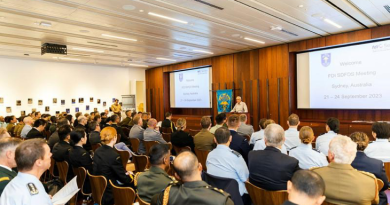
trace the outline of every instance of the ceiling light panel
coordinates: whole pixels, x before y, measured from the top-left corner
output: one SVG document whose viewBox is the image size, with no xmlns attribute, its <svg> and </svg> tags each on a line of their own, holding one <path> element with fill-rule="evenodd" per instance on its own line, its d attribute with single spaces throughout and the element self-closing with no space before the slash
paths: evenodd
<svg viewBox="0 0 390 205">
<path fill-rule="evenodd" d="M 183 20 L 178 19 L 170 17 L 155 13 L 151 12 L 148 12 L 149 15 L 165 19 L 177 22 L 184 24 L 188 24 L 188 22 Z"/>
<path fill-rule="evenodd" d="M 130 38 L 119 36 L 107 34 L 102 34 L 103 37 L 118 39 L 123 40 L 133 41 L 135 42 L 138 40 L 136 39 Z"/>
</svg>

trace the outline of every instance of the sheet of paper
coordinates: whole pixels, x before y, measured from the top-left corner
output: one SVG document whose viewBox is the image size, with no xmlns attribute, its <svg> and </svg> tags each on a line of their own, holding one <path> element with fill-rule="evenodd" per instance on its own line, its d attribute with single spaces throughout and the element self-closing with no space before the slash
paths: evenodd
<svg viewBox="0 0 390 205">
<path fill-rule="evenodd" d="M 55 205 L 63 205 L 67 203 L 79 190 L 78 186 L 77 185 L 77 176 L 76 176 L 59 191 L 52 197 L 52 203 Z"/>
</svg>

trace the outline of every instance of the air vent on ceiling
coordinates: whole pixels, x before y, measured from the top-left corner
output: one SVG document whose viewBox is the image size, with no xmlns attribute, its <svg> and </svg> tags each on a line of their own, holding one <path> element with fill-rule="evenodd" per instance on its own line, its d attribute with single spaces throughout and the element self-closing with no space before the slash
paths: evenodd
<svg viewBox="0 0 390 205">
<path fill-rule="evenodd" d="M 192 58 L 192 56 L 185 55 L 179 54 L 173 54 L 173 56 L 179 57 Z"/>
<path fill-rule="evenodd" d="M 161 63 L 149 61 L 144 61 L 145 63 L 150 64 L 161 64 Z"/>
<path fill-rule="evenodd" d="M 220 7 L 205 1 L 201 0 L 193 0 L 195 1 L 203 4 L 216 9 L 222 10 L 225 8 Z"/>
<path fill-rule="evenodd" d="M 92 44 L 105 46 L 114 47 L 118 47 L 118 46 L 110 44 L 106 44 L 94 42 L 86 42 Z"/>
<path fill-rule="evenodd" d="M 298 34 L 293 33 L 289 31 L 282 29 L 281 32 L 287 33 L 287 34 L 295 36 L 298 36 Z"/>
<path fill-rule="evenodd" d="M 387 11 L 388 12 L 390 13 L 390 6 L 389 5 L 385 5 L 384 7 Z"/>
</svg>

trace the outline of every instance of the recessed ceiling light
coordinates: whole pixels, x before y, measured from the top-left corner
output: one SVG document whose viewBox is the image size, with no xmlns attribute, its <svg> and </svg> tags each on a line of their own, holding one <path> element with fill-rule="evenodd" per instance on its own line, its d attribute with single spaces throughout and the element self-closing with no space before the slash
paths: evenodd
<svg viewBox="0 0 390 205">
<path fill-rule="evenodd" d="M 149 67 L 147 65 L 135 64 L 129 64 L 130 66 L 139 67 Z"/>
<path fill-rule="evenodd" d="M 144 12 L 144 10 L 139 10 L 139 12 Z"/>
<path fill-rule="evenodd" d="M 135 6 L 131 5 L 124 5 L 122 8 L 125 10 L 134 10 L 135 8 Z"/>
<path fill-rule="evenodd" d="M 338 28 L 342 28 L 343 27 L 338 24 L 329 19 L 325 18 L 323 20 L 328 23 Z"/>
<path fill-rule="evenodd" d="M 194 50 L 192 51 L 197 52 L 209 54 L 215 54 L 211 52 L 210 51 L 200 50 L 199 50 Z"/>
<path fill-rule="evenodd" d="M 67 60 L 74 61 L 81 61 L 81 59 L 70 58 L 64 57 L 52 57 L 55 59 Z"/>
<path fill-rule="evenodd" d="M 85 48 L 72 47 L 74 48 L 71 49 L 76 50 L 82 51 L 93 52 L 99 53 L 103 53 L 105 52 L 101 50 L 97 50 Z"/>
<path fill-rule="evenodd" d="M 43 21 L 38 24 L 41 26 L 50 27 L 53 25 L 49 22 L 43 22 Z"/>
<path fill-rule="evenodd" d="M 300 5 L 297 7 L 302 8 L 304 7 L 304 5 Z"/>
<path fill-rule="evenodd" d="M 136 39 L 132 39 L 124 37 L 110 35 L 108 34 L 102 34 L 102 36 L 106 37 L 119 39 L 123 40 L 136 41 L 138 40 Z"/>
<path fill-rule="evenodd" d="M 258 40 L 246 37 L 243 39 L 247 40 L 259 43 L 264 44 L 265 44 L 265 42 Z"/>
<path fill-rule="evenodd" d="M 161 58 L 155 58 L 159 60 L 171 61 L 175 62 L 177 61 L 173 59 Z"/>
<path fill-rule="evenodd" d="M 151 12 L 150 12 L 147 14 L 154 16 L 166 19 L 177 22 L 185 24 L 188 24 L 188 22 L 181 20 L 175 18 L 169 17 L 162 15 Z"/>
</svg>

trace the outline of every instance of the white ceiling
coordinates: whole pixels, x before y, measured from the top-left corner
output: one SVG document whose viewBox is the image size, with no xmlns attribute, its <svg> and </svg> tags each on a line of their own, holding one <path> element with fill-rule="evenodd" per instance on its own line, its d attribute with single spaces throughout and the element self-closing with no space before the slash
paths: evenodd
<svg viewBox="0 0 390 205">
<path fill-rule="evenodd" d="M 148 68 L 175 63 L 157 58 L 171 59 L 180 62 L 231 53 L 322 36 L 390 24 L 390 0 L 0 0 L 0 55 L 7 56 L 62 61 L 78 60 L 76 62 L 133 67 L 139 65 Z M 67 44 L 68 48 L 68 56 L 62 59 L 47 55 L 41 56 L 40 48 L 43 43 Z M 149 13 L 160 15 L 179 20 L 175 21 L 158 17 Z M 44 27 L 41 22 L 52 24 Z M 247 40 L 245 38 L 253 39 L 264 43 Z"/>
</svg>

